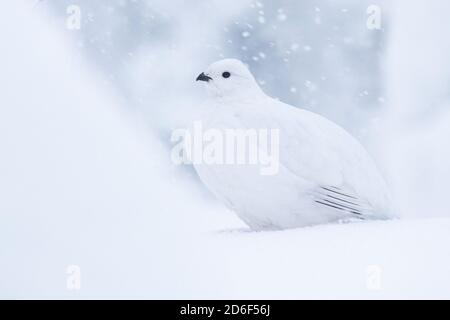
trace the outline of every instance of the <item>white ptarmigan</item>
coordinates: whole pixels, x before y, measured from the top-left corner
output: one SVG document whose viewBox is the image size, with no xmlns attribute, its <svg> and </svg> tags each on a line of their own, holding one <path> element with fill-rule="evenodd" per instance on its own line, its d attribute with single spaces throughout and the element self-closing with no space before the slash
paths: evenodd
<svg viewBox="0 0 450 320">
<path fill-rule="evenodd" d="M 198 76 L 197 81 L 205 81 L 209 97 L 205 105 L 207 112 L 202 121 L 203 129 L 223 130 L 276 129 L 279 133 L 279 145 L 273 147 L 279 147 L 279 165 L 277 173 L 272 175 L 263 175 L 254 166 L 238 164 L 218 164 L 194 163 L 194 167 L 203 183 L 225 204 L 230 208 L 253 230 L 277 230 L 352 220 L 388 219 L 393 216 L 386 184 L 373 161 L 361 144 L 342 128 L 321 116 L 283 103 L 268 96 L 261 90 L 251 73 L 241 61 L 234 59 L 226 59 L 214 63 Z"/>
</svg>

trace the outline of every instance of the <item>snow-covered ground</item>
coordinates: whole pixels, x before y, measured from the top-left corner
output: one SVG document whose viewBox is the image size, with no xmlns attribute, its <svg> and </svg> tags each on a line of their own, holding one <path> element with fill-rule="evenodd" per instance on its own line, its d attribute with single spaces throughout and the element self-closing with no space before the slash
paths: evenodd
<svg viewBox="0 0 450 320">
<path fill-rule="evenodd" d="M 19 1 L 0 4 L 0 19 L 4 25 L 17 26 L 12 33 L 8 27 L 0 29 L 3 47 L 0 60 L 0 156 L 0 298 L 450 298 L 450 219 L 424 219 L 324 226 L 289 231 L 250 233 L 236 217 L 210 198 L 184 171 L 171 165 L 169 151 L 144 130 L 140 120 L 123 111 L 121 99 L 76 53 L 64 37 L 31 11 L 29 6 Z M 81 290 L 68 290 L 67 266 L 79 266 L 81 273 Z M 424 189 L 423 199 L 433 199 L 433 195 Z"/>
</svg>

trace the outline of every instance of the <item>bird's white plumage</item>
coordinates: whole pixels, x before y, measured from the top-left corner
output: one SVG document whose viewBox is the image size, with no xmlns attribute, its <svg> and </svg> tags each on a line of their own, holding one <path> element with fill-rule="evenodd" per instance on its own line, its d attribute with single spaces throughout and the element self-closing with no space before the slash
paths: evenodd
<svg viewBox="0 0 450 320">
<path fill-rule="evenodd" d="M 314 113 L 293 107 L 271 98 L 263 93 L 246 67 L 239 60 L 227 59 L 212 64 L 205 73 L 210 79 L 206 85 L 211 96 L 205 105 L 206 113 L 202 121 L 205 127 L 217 130 L 236 129 L 257 129 L 262 128 L 279 130 L 279 172 L 274 175 L 261 175 L 257 167 L 250 165 L 216 165 L 196 164 L 195 168 L 201 179 L 211 191 L 253 229 L 257 230 L 274 229 L 285 229 L 348 220 L 385 219 L 391 217 L 391 212 L 387 187 L 374 162 L 362 146 L 343 129 L 325 118 Z M 225 71 L 231 73 L 230 77 L 225 79 L 221 76 Z"/>
</svg>

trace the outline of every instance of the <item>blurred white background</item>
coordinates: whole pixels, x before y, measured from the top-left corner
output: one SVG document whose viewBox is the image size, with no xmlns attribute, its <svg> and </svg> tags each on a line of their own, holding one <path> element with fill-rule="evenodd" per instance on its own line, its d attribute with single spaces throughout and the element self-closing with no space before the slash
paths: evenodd
<svg viewBox="0 0 450 320">
<path fill-rule="evenodd" d="M 24 0 L 1 2 L 0 107 L 0 297 L 7 298 L 110 298 L 188 298 L 435 297 L 450 297 L 449 211 L 447 202 L 450 155 L 450 74 L 449 1 L 443 0 L 419 1 L 314 0 L 296 1 L 206 1 L 114 0 L 108 1 Z M 244 226 L 205 191 L 189 167 L 174 167 L 170 161 L 170 131 L 188 125 L 196 116 L 205 92 L 193 80 L 210 63 L 224 57 L 237 57 L 248 64 L 265 92 L 286 102 L 317 112 L 340 124 L 360 140 L 373 155 L 392 188 L 398 212 L 404 219 L 386 224 L 340 226 L 262 234 L 239 232 Z M 372 292 L 366 285 L 366 267 L 376 264 L 384 271 L 384 287 Z M 81 270 L 81 290 L 68 290 L 66 268 L 76 264 Z M 375 5 L 381 9 L 381 28 L 372 30 L 367 27 L 368 6 Z M 80 10 L 80 28 L 69 28 L 74 16 L 73 5 Z"/>
</svg>

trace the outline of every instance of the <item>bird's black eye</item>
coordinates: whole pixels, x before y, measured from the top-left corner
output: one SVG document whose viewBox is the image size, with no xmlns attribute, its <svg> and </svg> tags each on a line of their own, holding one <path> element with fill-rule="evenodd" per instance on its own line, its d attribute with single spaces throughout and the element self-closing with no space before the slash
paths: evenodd
<svg viewBox="0 0 450 320">
<path fill-rule="evenodd" d="M 225 72 L 222 74 L 223 78 L 229 78 L 231 76 L 230 72 Z"/>
</svg>

